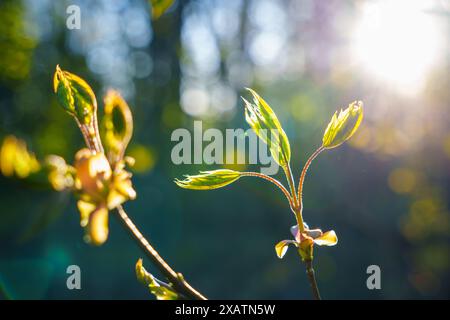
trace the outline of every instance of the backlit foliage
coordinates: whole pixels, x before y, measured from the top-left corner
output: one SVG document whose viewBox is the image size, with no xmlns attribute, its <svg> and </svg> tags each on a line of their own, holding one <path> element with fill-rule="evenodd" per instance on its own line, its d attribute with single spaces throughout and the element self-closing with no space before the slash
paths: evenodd
<svg viewBox="0 0 450 320">
<path fill-rule="evenodd" d="M 323 143 L 311 156 L 306 163 L 301 174 L 297 190 L 292 176 L 292 172 L 290 167 L 291 151 L 289 140 L 276 115 L 266 101 L 259 96 L 254 90 L 248 89 L 253 98 L 252 103 L 243 98 L 245 105 L 245 117 L 247 122 L 263 142 L 269 146 L 272 157 L 283 168 L 290 189 L 285 188 L 278 180 L 263 174 L 255 172 L 241 172 L 229 170 L 220 170 L 201 172 L 197 175 L 187 175 L 184 180 L 174 180 L 177 185 L 186 189 L 203 190 L 216 189 L 227 185 L 237 180 L 242 176 L 254 176 L 262 178 L 271 182 L 281 189 L 289 201 L 290 207 L 295 216 L 297 224 L 290 229 L 296 240 L 283 240 L 274 246 L 278 258 L 284 257 L 290 243 L 296 247 L 301 258 L 307 265 L 307 272 L 314 277 L 314 272 L 310 264 L 313 259 L 313 244 L 329 246 L 337 244 L 338 240 L 336 234 L 333 230 L 324 232 L 320 229 L 310 229 L 303 220 L 302 190 L 306 172 L 314 158 L 323 150 L 337 147 L 350 138 L 357 130 L 363 118 L 363 105 L 360 101 L 351 103 L 346 109 L 334 114 L 323 135 Z M 312 285 L 316 287 L 316 298 L 320 298 L 315 280 Z"/>
</svg>

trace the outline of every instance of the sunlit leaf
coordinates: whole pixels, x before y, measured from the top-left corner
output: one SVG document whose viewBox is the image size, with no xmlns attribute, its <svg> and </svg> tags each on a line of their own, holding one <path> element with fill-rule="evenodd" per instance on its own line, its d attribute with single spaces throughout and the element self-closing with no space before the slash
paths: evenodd
<svg viewBox="0 0 450 320">
<path fill-rule="evenodd" d="M 80 224 L 83 228 L 87 226 L 89 222 L 89 218 L 92 212 L 95 210 L 96 206 L 94 203 L 86 201 L 80 200 L 78 201 L 77 202 L 77 207 L 79 211 L 80 215 Z"/>
<path fill-rule="evenodd" d="M 314 238 L 314 243 L 320 246 L 324 245 L 327 246 L 332 246 L 336 245 L 338 241 L 337 236 L 334 230 L 332 230 L 322 234 L 322 235 L 316 238 Z"/>
<path fill-rule="evenodd" d="M 336 112 L 333 116 L 324 133 L 322 146 L 328 149 L 334 148 L 340 145 L 350 138 L 355 133 L 359 126 L 363 118 L 363 103 L 360 101 L 356 101 L 351 103 L 347 109 Z"/>
<path fill-rule="evenodd" d="M 152 12 L 152 18 L 154 19 L 158 19 L 165 11 L 171 7 L 174 2 L 174 0 L 150 0 Z"/>
<path fill-rule="evenodd" d="M 175 183 L 179 186 L 186 189 L 201 190 L 208 190 L 220 188 L 232 183 L 241 177 L 241 173 L 239 172 L 227 169 L 220 169 L 218 170 L 201 172 L 197 175 L 186 175 L 184 180 L 175 179 Z"/>
<path fill-rule="evenodd" d="M 114 163 L 123 158 L 127 146 L 132 136 L 133 128 L 133 123 L 132 114 L 127 104 L 118 92 L 114 90 L 109 90 L 104 99 L 104 110 L 103 125 L 105 132 L 105 137 L 104 141 L 106 149 L 111 162 Z"/>
<path fill-rule="evenodd" d="M 282 240 L 275 245 L 275 249 L 277 256 L 281 259 L 283 258 L 288 249 L 288 247 L 290 244 L 297 245 L 297 242 L 296 242 L 292 240 Z"/>
<path fill-rule="evenodd" d="M 108 225 L 108 221 L 109 215 L 108 210 L 105 205 L 92 203 L 86 201 L 80 200 L 76 203 L 80 213 L 80 225 L 84 228 L 85 232 L 85 241 L 91 244 L 96 245 L 101 245 L 107 240 L 109 231 Z"/>
<path fill-rule="evenodd" d="M 97 102 L 94 93 L 89 85 L 80 77 L 67 71 L 64 71 L 57 65 L 53 80 L 54 90 L 57 96 L 59 102 L 66 111 L 77 119 L 80 124 L 84 124 L 86 125 L 91 123 L 95 116 L 97 106 Z"/>
<path fill-rule="evenodd" d="M 87 234 L 86 240 L 90 243 L 96 245 L 101 245 L 107 240 L 109 231 L 108 224 L 108 219 L 109 215 L 108 210 L 105 206 L 98 206 L 90 215 L 88 224 L 86 228 Z"/>
<path fill-rule="evenodd" d="M 179 296 L 175 290 L 174 290 L 170 284 L 163 283 L 157 279 L 151 274 L 147 271 L 145 269 L 142 264 L 142 259 L 139 259 L 136 264 L 136 275 L 138 280 L 149 288 L 150 292 L 159 300 L 178 300 Z"/>
<path fill-rule="evenodd" d="M 107 191 L 108 183 L 112 175 L 112 171 L 106 156 L 102 153 L 94 153 L 90 150 L 85 148 L 78 151 L 75 156 L 76 182 L 76 187 L 80 189 L 80 191 L 94 199 L 100 199 Z"/>
<path fill-rule="evenodd" d="M 132 174 L 124 170 L 116 169 L 107 198 L 107 205 L 110 210 L 116 207 L 120 204 L 128 200 L 134 200 L 136 197 L 136 192 L 133 187 L 131 179 Z"/>
<path fill-rule="evenodd" d="M 19 178 L 25 178 L 34 173 L 40 170 L 41 166 L 34 154 L 28 151 L 26 143 L 22 140 L 10 135 L 5 138 L 0 149 L 0 171 L 4 176 L 9 177 L 15 176 Z"/>
<path fill-rule="evenodd" d="M 247 122 L 259 137 L 262 140 L 269 146 L 272 156 L 277 163 L 284 168 L 289 164 L 291 153 L 289 141 L 276 115 L 267 103 L 252 89 L 248 89 L 253 96 L 253 102 L 251 103 L 243 98 L 245 105 L 245 117 Z"/>
<path fill-rule="evenodd" d="M 74 186 L 75 176 L 75 168 L 67 164 L 63 157 L 53 155 L 49 155 L 44 159 L 45 168 L 48 173 L 48 179 L 53 189 L 57 191 L 61 191 L 72 188 Z"/>
</svg>

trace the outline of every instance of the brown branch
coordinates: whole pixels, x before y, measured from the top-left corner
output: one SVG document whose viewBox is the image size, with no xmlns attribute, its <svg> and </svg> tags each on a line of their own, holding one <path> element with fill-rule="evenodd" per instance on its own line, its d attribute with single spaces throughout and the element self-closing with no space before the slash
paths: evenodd
<svg viewBox="0 0 450 320">
<path fill-rule="evenodd" d="M 313 268 L 312 265 L 312 261 L 305 261 L 306 268 L 306 272 L 310 283 L 313 295 L 316 300 L 321 300 L 321 298 L 317 284 L 315 277 L 315 273 Z"/>
<path fill-rule="evenodd" d="M 121 222 L 125 228 L 133 238 L 145 252 L 147 256 L 164 276 L 172 283 L 174 289 L 178 292 L 190 299 L 197 300 L 207 300 L 204 296 L 192 287 L 183 277 L 180 273 L 175 272 L 159 254 L 142 234 L 131 220 L 121 205 L 119 205 L 116 209 Z"/>
</svg>

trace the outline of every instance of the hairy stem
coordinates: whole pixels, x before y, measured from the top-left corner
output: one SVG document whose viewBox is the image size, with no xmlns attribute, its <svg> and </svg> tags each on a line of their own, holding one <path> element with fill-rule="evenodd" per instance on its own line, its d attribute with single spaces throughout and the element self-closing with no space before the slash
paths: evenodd
<svg viewBox="0 0 450 320">
<path fill-rule="evenodd" d="M 295 189 L 295 183 L 293 178 L 292 171 L 289 164 L 284 168 L 283 168 L 288 182 L 293 200 L 296 205 L 297 207 L 298 205 L 298 200 L 296 196 Z"/>
<path fill-rule="evenodd" d="M 302 217 L 303 207 L 303 199 L 302 201 L 303 193 L 302 195 L 304 181 L 306 176 L 307 171 L 310 166 L 312 162 L 320 153 L 320 152 L 324 150 L 324 146 L 321 146 L 309 157 L 302 170 L 299 180 L 297 198 L 298 196 L 298 208 L 296 214 L 298 216 L 297 220 L 299 229 L 302 234 L 304 231 L 304 226 Z M 312 264 L 312 260 L 307 260 L 309 261 L 305 261 L 306 270 L 314 298 L 317 300 L 321 300 L 319 291 L 315 277 L 315 273 Z"/>
<path fill-rule="evenodd" d="M 301 175 L 299 181 L 298 190 L 298 194 L 297 194 L 299 201 L 300 213 L 300 215 L 303 209 L 303 203 L 302 198 L 303 184 L 305 179 L 306 173 L 313 160 L 320 154 L 320 152 L 324 150 L 324 146 L 321 146 L 311 155 L 305 164 L 302 170 Z"/>
<path fill-rule="evenodd" d="M 300 232 L 304 232 L 304 227 L 303 220 L 300 207 L 300 202 L 296 195 L 295 184 L 293 177 L 292 172 L 290 165 L 287 165 L 284 169 L 285 174 L 291 191 L 291 195 L 293 199 L 294 204 L 295 204 L 292 210 L 295 216 L 298 227 L 300 231 Z"/>
<path fill-rule="evenodd" d="M 99 129 L 98 125 L 97 112 L 94 113 L 93 124 L 95 135 L 93 135 L 97 138 L 94 138 L 95 142 L 96 142 L 96 147 L 100 153 L 101 152 L 104 153 L 104 150 L 100 136 Z"/>
<path fill-rule="evenodd" d="M 264 174 L 255 172 L 242 172 L 241 175 L 243 176 L 247 176 L 258 177 L 266 180 L 274 184 L 281 190 L 288 200 L 291 208 L 291 210 L 295 210 L 295 205 L 291 196 L 288 190 L 276 179 Z"/>
<path fill-rule="evenodd" d="M 313 295 L 316 300 L 321 300 L 321 298 L 317 284 L 315 277 L 315 273 L 313 268 L 312 265 L 312 261 L 305 261 L 306 268 L 306 272 L 310 283 Z"/>
<path fill-rule="evenodd" d="M 137 228 L 131 220 L 121 205 L 116 208 L 117 210 L 118 216 L 124 227 L 144 251 L 147 256 L 164 276 L 172 283 L 175 290 L 189 299 L 198 300 L 207 300 L 204 296 L 193 288 L 183 277 L 181 274 L 174 271 L 152 246 Z"/>
</svg>

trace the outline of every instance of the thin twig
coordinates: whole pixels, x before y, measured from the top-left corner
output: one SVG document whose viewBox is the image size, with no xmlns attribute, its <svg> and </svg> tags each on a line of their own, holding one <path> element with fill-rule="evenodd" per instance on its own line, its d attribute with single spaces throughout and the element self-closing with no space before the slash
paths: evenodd
<svg viewBox="0 0 450 320">
<path fill-rule="evenodd" d="M 299 217 L 298 225 L 300 232 L 304 232 L 304 227 L 302 214 L 303 208 L 303 202 L 302 198 L 303 196 L 302 192 L 303 188 L 303 184 L 306 176 L 306 173 L 313 160 L 320 154 L 320 152 L 324 150 L 324 146 L 321 146 L 311 155 L 303 167 L 299 181 L 298 188 L 298 195 L 297 193 L 299 203 L 298 210 L 297 214 Z M 312 260 L 307 260 L 309 261 L 305 261 L 306 268 L 306 272 L 312 289 L 313 295 L 316 300 L 321 300 L 319 291 L 315 277 L 315 273 L 312 264 Z"/>
<path fill-rule="evenodd" d="M 321 298 L 317 284 L 315 277 L 315 273 L 313 268 L 312 265 L 312 261 L 305 261 L 306 268 L 306 272 L 310 283 L 313 295 L 316 300 L 321 300 Z"/>
<path fill-rule="evenodd" d="M 149 259 L 150 259 L 162 274 L 172 283 L 175 290 L 190 299 L 197 300 L 207 300 L 204 296 L 196 290 L 184 279 L 180 273 L 175 272 L 159 254 L 151 245 L 138 229 L 128 216 L 122 206 L 120 204 L 116 209 L 121 222 L 144 251 Z"/>
<path fill-rule="evenodd" d="M 94 112 L 93 126 L 95 134 L 95 138 L 94 139 L 96 143 L 96 148 L 97 148 L 99 152 L 104 153 L 104 150 L 100 136 L 97 117 L 97 112 Z"/>
<path fill-rule="evenodd" d="M 294 203 L 298 206 L 298 200 L 296 196 L 295 189 L 295 183 L 293 177 L 292 171 L 290 165 L 288 164 L 284 169 L 284 170 L 291 192 Z"/>
<path fill-rule="evenodd" d="M 290 164 L 283 168 L 291 191 L 291 195 L 295 204 L 293 212 L 295 216 L 297 224 L 301 233 L 304 231 L 303 224 L 303 219 L 301 213 L 300 204 L 299 200 L 296 195 L 295 184 Z"/>
<path fill-rule="evenodd" d="M 300 211 L 302 211 L 303 207 L 302 195 L 303 185 L 305 179 L 306 173 L 313 160 L 320 154 L 320 152 L 324 150 L 324 146 L 321 146 L 311 155 L 305 164 L 302 170 L 301 175 L 299 180 L 298 191 L 298 195 Z"/>
</svg>

